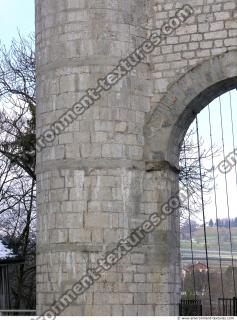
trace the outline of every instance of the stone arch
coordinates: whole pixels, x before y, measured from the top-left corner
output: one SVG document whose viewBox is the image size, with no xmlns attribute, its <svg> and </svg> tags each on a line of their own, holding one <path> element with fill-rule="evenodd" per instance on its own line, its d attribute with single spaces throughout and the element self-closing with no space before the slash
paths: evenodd
<svg viewBox="0 0 237 320">
<path fill-rule="evenodd" d="M 145 158 L 147 175 L 149 175 L 149 182 L 155 180 L 157 184 L 157 188 L 162 187 L 159 191 L 159 195 L 161 199 L 160 204 L 168 203 L 170 197 L 178 192 L 179 188 L 178 178 L 180 145 L 189 127 L 197 114 L 211 102 L 215 98 L 229 90 L 237 87 L 237 51 L 233 50 L 224 54 L 216 56 L 204 61 L 186 72 L 187 73 L 169 86 L 166 94 L 164 94 L 159 102 L 151 113 L 147 115 L 146 122 L 144 129 L 145 143 Z M 165 314 L 173 314 L 177 315 L 180 296 L 180 256 L 179 237 L 180 233 L 179 229 L 180 223 L 178 213 L 170 216 L 167 220 L 163 222 L 162 228 L 166 230 L 165 234 L 166 240 L 162 242 L 166 247 L 166 252 L 159 251 L 169 271 L 169 281 L 172 285 L 172 289 L 169 298 L 169 309 Z M 158 244 L 150 239 L 150 246 L 156 248 Z M 158 314 L 162 314 L 162 308 L 157 306 Z"/>
<path fill-rule="evenodd" d="M 237 88 L 237 51 L 234 50 L 229 52 L 213 57 L 205 61 L 191 69 L 174 83 L 170 85 L 166 93 L 161 99 L 154 110 L 147 116 L 145 130 L 145 139 L 146 143 L 145 150 L 145 154 L 146 160 L 150 167 L 152 162 L 154 166 L 161 161 L 166 161 L 172 168 L 177 168 L 179 159 L 179 147 L 182 142 L 187 130 L 197 114 L 214 99 L 220 95 L 232 89 Z"/>
</svg>

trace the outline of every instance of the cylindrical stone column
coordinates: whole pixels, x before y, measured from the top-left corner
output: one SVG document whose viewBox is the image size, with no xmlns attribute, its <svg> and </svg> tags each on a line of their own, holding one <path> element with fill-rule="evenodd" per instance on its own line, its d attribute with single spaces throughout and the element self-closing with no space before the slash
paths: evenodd
<svg viewBox="0 0 237 320">
<path fill-rule="evenodd" d="M 169 231 L 156 232 L 146 237 L 144 241 L 109 270 L 104 272 L 85 293 L 72 297 L 70 303 L 58 302 L 61 296 L 73 287 L 90 269 L 98 267 L 98 260 L 115 247 L 120 240 L 125 238 L 146 219 L 147 215 L 158 211 L 161 203 L 162 193 L 167 193 L 166 186 L 158 184 L 169 174 L 165 172 L 145 173 L 143 132 L 145 113 L 150 111 L 150 102 L 152 86 L 148 65 L 145 60 L 115 85 L 106 89 L 102 79 L 118 65 L 120 60 L 126 58 L 146 37 L 146 0 L 36 0 L 37 99 L 37 128 L 38 144 L 37 167 L 38 189 L 37 195 L 38 213 L 37 288 L 38 314 L 42 314 L 53 305 L 55 314 L 84 316 L 93 315 L 155 315 L 165 308 L 170 305 L 172 292 L 168 287 L 169 276 L 173 271 L 169 248 L 173 234 Z M 67 114 L 93 87 L 98 89 L 92 93 L 94 101 L 86 111 L 71 121 L 74 116 Z M 57 135 L 52 133 L 52 124 L 57 131 Z M 99 90 L 98 82 L 104 88 Z"/>
</svg>

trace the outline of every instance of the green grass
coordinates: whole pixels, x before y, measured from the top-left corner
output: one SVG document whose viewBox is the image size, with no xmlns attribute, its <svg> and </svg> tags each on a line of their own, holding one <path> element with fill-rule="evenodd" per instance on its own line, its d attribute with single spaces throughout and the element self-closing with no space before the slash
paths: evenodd
<svg viewBox="0 0 237 320">
<path fill-rule="evenodd" d="M 208 227 L 206 228 L 207 234 L 207 240 L 208 250 L 218 251 L 218 240 L 216 227 L 212 228 Z M 202 227 L 200 227 L 192 234 L 193 242 L 193 248 L 197 250 L 204 250 L 205 248 L 204 232 Z M 219 230 L 220 242 L 221 251 L 229 251 L 230 253 L 230 238 L 229 229 L 227 228 L 220 228 Z M 235 227 L 236 228 L 231 228 L 232 236 L 232 240 L 233 250 L 237 255 L 237 228 Z M 181 240 L 181 248 L 188 249 L 190 248 L 190 240 Z"/>
</svg>

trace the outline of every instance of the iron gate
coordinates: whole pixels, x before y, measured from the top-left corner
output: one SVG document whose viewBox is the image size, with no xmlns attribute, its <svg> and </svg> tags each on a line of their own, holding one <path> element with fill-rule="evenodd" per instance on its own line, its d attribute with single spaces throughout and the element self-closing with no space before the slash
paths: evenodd
<svg viewBox="0 0 237 320">
<path fill-rule="evenodd" d="M 232 298 L 234 299 L 220 298 L 218 299 L 218 303 L 219 315 L 222 316 L 237 316 L 237 297 Z"/>
<path fill-rule="evenodd" d="M 201 300 L 181 300 L 180 304 L 179 305 L 179 315 L 182 316 L 202 316 L 202 305 Z"/>
<path fill-rule="evenodd" d="M 229 298 L 237 295 L 237 283 L 236 248 L 237 242 L 235 236 L 236 231 L 235 216 L 236 212 L 237 164 L 235 151 L 237 142 L 237 128 L 234 121 L 237 116 L 237 109 L 233 107 L 237 97 L 237 91 L 231 90 L 212 101 L 202 113 L 198 114 L 187 132 L 180 150 L 180 188 L 185 194 L 185 200 L 180 211 L 182 226 L 183 238 L 181 244 L 182 259 L 190 263 L 183 263 L 182 282 L 182 292 L 193 294 L 185 297 L 198 297 L 202 302 L 202 313 L 206 315 L 237 316 L 237 298 Z M 195 315 L 199 305 L 195 301 L 183 300 L 180 305 L 180 315 Z M 225 168 L 221 168 L 223 164 Z"/>
</svg>

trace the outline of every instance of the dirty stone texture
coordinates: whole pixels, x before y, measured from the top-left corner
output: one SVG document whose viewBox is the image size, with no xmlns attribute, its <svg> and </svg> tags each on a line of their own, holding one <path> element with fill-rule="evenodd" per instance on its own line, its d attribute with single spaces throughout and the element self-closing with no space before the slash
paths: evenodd
<svg viewBox="0 0 237 320">
<path fill-rule="evenodd" d="M 213 98 L 237 84 L 237 18 L 236 1 L 200 0 L 190 0 L 189 4 L 193 6 L 195 14 L 187 23 L 170 36 L 145 60 L 108 92 L 102 94 L 102 98 L 81 116 L 50 144 L 37 155 L 38 246 L 37 265 L 37 311 L 39 315 L 49 308 L 59 297 L 85 274 L 87 269 L 96 266 L 96 262 L 105 252 L 114 248 L 119 240 L 125 238 L 153 212 L 160 212 L 161 205 L 178 190 L 178 147 L 194 116 Z M 152 29 L 158 28 L 183 5 L 186 1 L 157 0 L 36 0 L 37 96 L 37 132 L 38 136 L 85 94 L 86 89 L 96 87 L 96 80 L 104 76 L 149 36 Z M 85 294 L 79 297 L 62 314 L 79 316 L 98 315 L 177 315 L 180 286 L 179 223 L 177 215 L 172 215 L 137 247 L 108 272 Z"/>
</svg>

